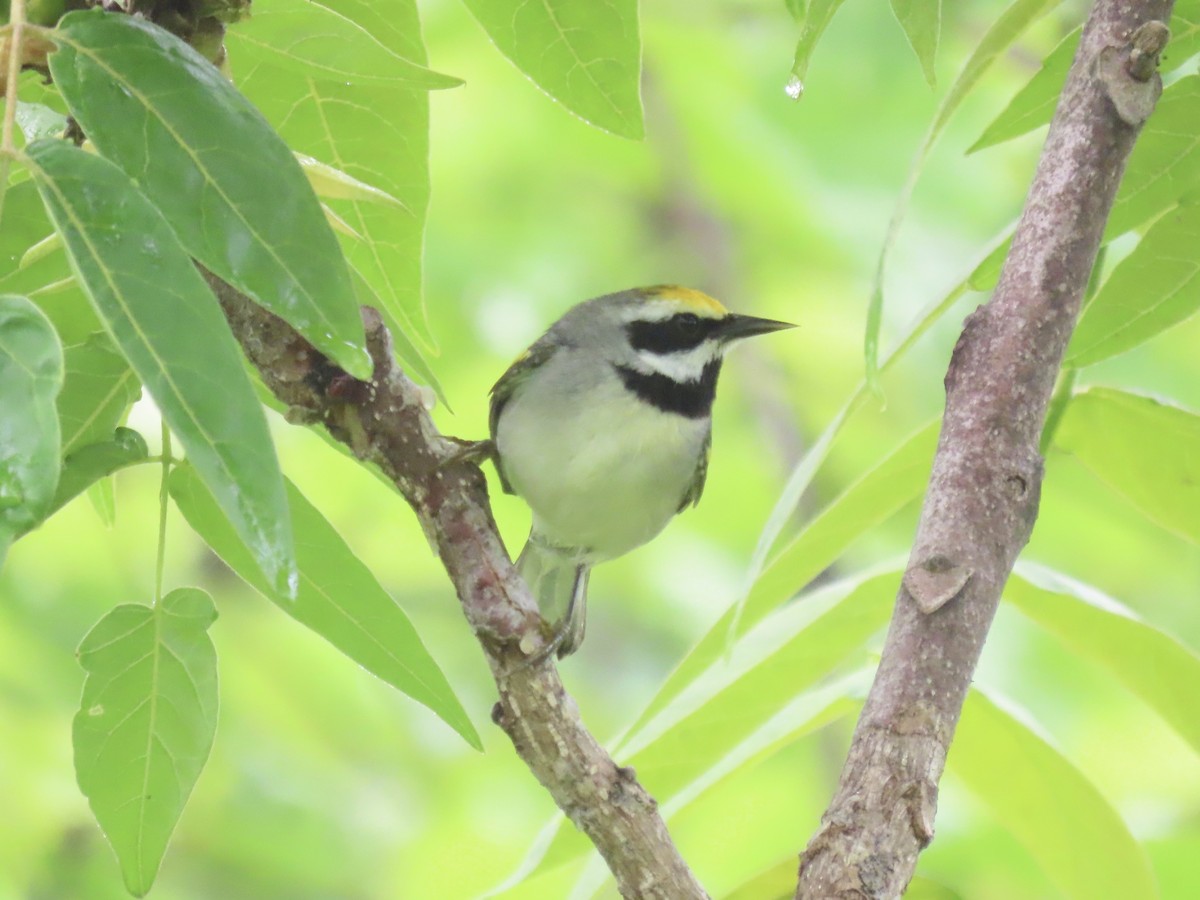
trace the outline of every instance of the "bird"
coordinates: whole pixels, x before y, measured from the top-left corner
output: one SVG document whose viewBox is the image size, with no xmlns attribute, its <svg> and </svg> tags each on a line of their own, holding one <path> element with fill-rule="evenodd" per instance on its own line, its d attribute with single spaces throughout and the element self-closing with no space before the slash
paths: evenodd
<svg viewBox="0 0 1200 900">
<path fill-rule="evenodd" d="M 675 284 L 623 290 L 587 300 L 570 308 L 505 371 L 490 391 L 489 440 L 482 443 L 495 464 L 503 491 L 520 496 L 532 510 L 532 530 L 515 564 L 553 630 L 537 658 L 569 656 L 579 648 L 585 633 L 587 587 L 592 566 L 618 557 L 652 540 L 679 513 L 698 502 L 705 486 L 711 443 L 712 409 L 723 358 L 730 346 L 745 338 L 793 327 L 791 323 L 733 313 L 707 294 Z"/>
</svg>

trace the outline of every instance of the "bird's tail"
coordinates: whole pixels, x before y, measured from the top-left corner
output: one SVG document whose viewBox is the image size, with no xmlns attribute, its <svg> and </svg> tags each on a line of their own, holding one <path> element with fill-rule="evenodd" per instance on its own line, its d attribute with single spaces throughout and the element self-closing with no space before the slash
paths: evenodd
<svg viewBox="0 0 1200 900">
<path fill-rule="evenodd" d="M 543 618 L 554 624 L 553 646 L 561 659 L 577 650 L 583 640 L 586 622 L 586 593 L 591 564 L 580 559 L 578 552 L 554 546 L 545 542 L 537 532 L 532 532 L 516 563 L 517 569 L 536 599 Z"/>
</svg>

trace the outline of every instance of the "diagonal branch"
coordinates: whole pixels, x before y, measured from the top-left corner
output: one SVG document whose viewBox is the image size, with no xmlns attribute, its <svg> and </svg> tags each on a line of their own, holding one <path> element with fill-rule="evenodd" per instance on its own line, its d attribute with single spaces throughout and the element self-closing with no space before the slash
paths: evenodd
<svg viewBox="0 0 1200 900">
<path fill-rule="evenodd" d="M 920 852 L 932 838 L 938 783 L 971 678 L 1005 583 L 1036 519 L 1042 472 L 1039 439 L 1055 379 L 1078 312 L 1120 177 L 1137 135 L 1162 90 L 1156 67 L 1174 0 L 1097 0 L 1088 19 L 994 298 L 968 317 L 946 374 L 947 401 L 940 440 L 913 550 L 898 596 L 879 669 L 859 721 L 835 796 L 801 859 L 797 898 L 893 898 L 904 892 Z"/>
<path fill-rule="evenodd" d="M 438 433 L 425 408 L 423 392 L 395 365 L 390 335 L 375 310 L 364 308 L 368 344 L 375 366 L 371 383 L 355 381 L 315 349 L 291 327 L 215 276 L 205 272 L 239 342 L 271 391 L 289 407 L 289 419 L 322 424 L 363 461 L 377 465 L 412 506 L 452 580 L 465 613 L 487 656 L 500 696 L 492 719 L 506 731 L 520 756 L 567 816 L 590 838 L 608 864 L 625 898 L 703 898 L 707 896 L 679 855 L 652 798 L 638 782 L 631 769 L 618 767 L 583 725 L 575 702 L 567 695 L 551 660 L 530 665 L 528 660 L 547 644 L 535 603 L 510 562 L 492 518 L 483 475 L 475 465 L 453 459 L 461 447 Z"/>
</svg>

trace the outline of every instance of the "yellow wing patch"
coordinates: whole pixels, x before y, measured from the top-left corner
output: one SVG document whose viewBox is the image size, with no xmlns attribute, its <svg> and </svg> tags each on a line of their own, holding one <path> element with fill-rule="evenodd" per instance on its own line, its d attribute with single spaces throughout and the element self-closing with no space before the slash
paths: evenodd
<svg viewBox="0 0 1200 900">
<path fill-rule="evenodd" d="M 652 297 L 667 300 L 676 300 L 700 314 L 716 318 L 723 317 L 728 314 L 728 310 L 719 302 L 701 291 L 677 285 L 656 285 L 643 289 L 643 294 L 648 297 Z"/>
</svg>

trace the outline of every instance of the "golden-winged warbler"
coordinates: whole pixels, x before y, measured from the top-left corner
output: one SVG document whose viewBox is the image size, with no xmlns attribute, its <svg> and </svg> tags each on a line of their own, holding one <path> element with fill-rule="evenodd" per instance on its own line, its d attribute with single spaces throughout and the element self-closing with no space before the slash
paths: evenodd
<svg viewBox="0 0 1200 900">
<path fill-rule="evenodd" d="M 743 338 L 791 327 L 789 323 L 731 313 L 717 301 L 698 291 L 671 285 L 626 290 L 589 300 L 573 307 L 508 368 L 491 391 L 490 423 L 491 447 L 504 490 L 521 496 L 533 510 L 532 532 L 516 564 L 548 621 L 557 622 L 549 649 L 562 657 L 577 650 L 584 636 L 587 586 L 591 565 L 622 555 L 654 538 L 677 513 L 698 501 L 704 486 L 711 439 L 711 413 L 722 357 L 731 344 Z"/>
</svg>

